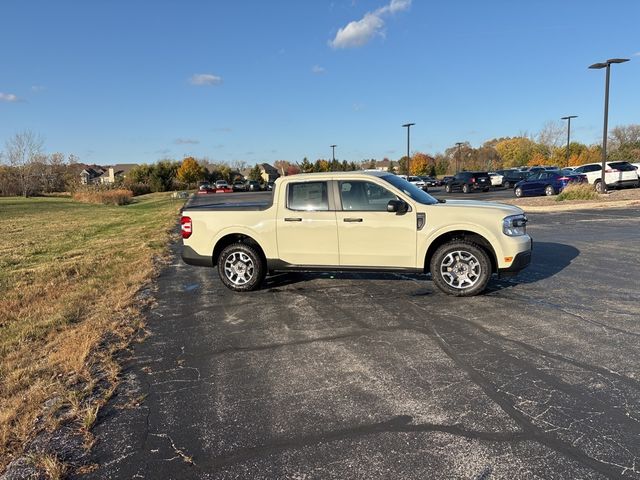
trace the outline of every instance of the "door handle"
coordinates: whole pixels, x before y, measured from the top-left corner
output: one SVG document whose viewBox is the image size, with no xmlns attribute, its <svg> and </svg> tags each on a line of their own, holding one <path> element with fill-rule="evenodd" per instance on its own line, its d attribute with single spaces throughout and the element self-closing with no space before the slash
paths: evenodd
<svg viewBox="0 0 640 480">
<path fill-rule="evenodd" d="M 287 222 L 301 222 L 302 220 L 302 218 L 287 217 L 288 218 L 284 218 L 284 221 Z"/>
<path fill-rule="evenodd" d="M 363 222 L 363 219 L 361 218 L 344 218 L 343 221 L 346 222 L 352 223 L 359 222 Z"/>
</svg>

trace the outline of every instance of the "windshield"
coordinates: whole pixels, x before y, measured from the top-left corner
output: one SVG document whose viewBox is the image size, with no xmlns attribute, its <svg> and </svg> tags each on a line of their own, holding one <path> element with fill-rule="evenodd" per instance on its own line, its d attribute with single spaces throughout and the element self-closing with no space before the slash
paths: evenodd
<svg viewBox="0 0 640 480">
<path fill-rule="evenodd" d="M 421 189 L 410 183 L 406 180 L 396 175 L 385 175 L 380 178 L 397 188 L 407 195 L 411 197 L 411 199 L 419 203 L 429 205 L 437 204 L 438 202 L 435 198 L 425 192 Z"/>
</svg>

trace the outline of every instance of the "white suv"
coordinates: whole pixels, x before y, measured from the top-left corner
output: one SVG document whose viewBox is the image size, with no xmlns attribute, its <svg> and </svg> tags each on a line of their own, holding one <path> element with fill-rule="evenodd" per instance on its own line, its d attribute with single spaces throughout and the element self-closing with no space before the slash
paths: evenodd
<svg viewBox="0 0 640 480">
<path fill-rule="evenodd" d="M 606 162 L 605 179 L 607 187 L 615 187 L 638 186 L 639 178 L 635 168 L 629 162 L 623 161 L 618 161 L 614 162 Z M 575 168 L 573 172 L 586 175 L 587 179 L 590 184 L 595 185 L 596 191 L 602 193 L 601 176 L 601 172 L 602 168 L 600 163 L 590 163 Z"/>
</svg>

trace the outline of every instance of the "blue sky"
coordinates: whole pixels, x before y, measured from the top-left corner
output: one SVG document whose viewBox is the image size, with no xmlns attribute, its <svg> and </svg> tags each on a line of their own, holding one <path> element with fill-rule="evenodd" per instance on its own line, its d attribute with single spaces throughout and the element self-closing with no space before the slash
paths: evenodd
<svg viewBox="0 0 640 480">
<path fill-rule="evenodd" d="M 537 132 L 546 122 L 567 115 L 579 115 L 572 123 L 572 138 L 587 143 L 601 142 L 605 70 L 587 70 L 589 64 L 616 57 L 632 58 L 631 62 L 612 67 L 610 126 L 640 122 L 640 0 L 595 1 L 589 0 L 456 0 L 437 2 L 420 0 L 124 1 L 55 1 L 3 0 L 0 18 L 0 149 L 14 133 L 27 129 L 43 135 L 47 152 L 75 153 L 86 163 L 139 163 L 193 155 L 219 161 L 272 162 L 279 159 L 294 161 L 331 157 L 330 144 L 337 144 L 336 157 L 354 162 L 366 158 L 399 158 L 406 149 L 406 122 L 413 122 L 411 150 L 434 154 L 459 141 L 470 141 L 475 147 L 490 138 Z"/>
</svg>

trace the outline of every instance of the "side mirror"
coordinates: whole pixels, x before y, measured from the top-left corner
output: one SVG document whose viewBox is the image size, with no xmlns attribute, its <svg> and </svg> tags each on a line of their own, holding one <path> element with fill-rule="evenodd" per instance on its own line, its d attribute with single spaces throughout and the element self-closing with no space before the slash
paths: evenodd
<svg viewBox="0 0 640 480">
<path fill-rule="evenodd" d="M 408 204 L 402 200 L 393 199 L 388 202 L 387 207 L 387 211 L 393 213 L 402 214 L 400 213 L 405 213 L 408 209 Z"/>
</svg>

